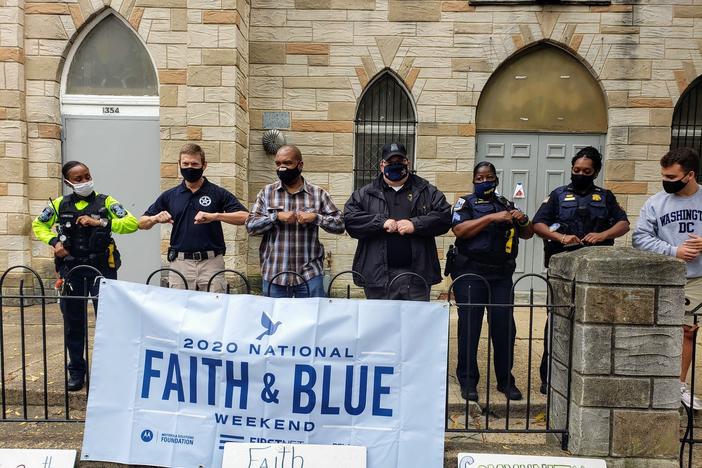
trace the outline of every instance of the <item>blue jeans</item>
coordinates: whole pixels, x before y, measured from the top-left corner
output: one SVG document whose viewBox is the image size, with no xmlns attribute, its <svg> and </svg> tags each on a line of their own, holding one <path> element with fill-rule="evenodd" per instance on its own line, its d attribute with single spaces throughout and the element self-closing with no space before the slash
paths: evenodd
<svg viewBox="0 0 702 468">
<path fill-rule="evenodd" d="M 307 281 L 307 288 L 304 283 L 294 286 L 285 286 L 276 284 L 272 284 L 268 281 L 262 279 L 262 284 L 263 294 L 275 298 L 282 298 L 293 297 L 297 298 L 316 297 L 326 297 L 326 291 L 324 290 L 323 279 L 323 275 L 319 275 L 308 280 Z M 269 285 L 270 287 L 270 295 L 269 292 Z"/>
</svg>

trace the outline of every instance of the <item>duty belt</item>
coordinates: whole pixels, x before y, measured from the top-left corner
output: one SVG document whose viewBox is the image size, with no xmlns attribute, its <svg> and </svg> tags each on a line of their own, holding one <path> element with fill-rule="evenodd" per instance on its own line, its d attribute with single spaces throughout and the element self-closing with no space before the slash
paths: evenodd
<svg viewBox="0 0 702 468">
<path fill-rule="evenodd" d="M 206 260 L 211 258 L 215 258 L 216 256 L 223 255 L 224 251 L 201 251 L 197 252 L 177 252 L 177 259 L 184 260 L 194 260 L 199 261 Z"/>
</svg>

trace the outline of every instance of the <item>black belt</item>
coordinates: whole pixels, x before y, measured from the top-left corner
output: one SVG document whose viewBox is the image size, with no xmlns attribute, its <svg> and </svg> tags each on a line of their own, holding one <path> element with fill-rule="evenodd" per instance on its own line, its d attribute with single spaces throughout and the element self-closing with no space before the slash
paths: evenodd
<svg viewBox="0 0 702 468">
<path fill-rule="evenodd" d="M 194 260 L 199 261 L 206 260 L 210 258 L 214 258 L 217 256 L 225 254 L 223 250 L 216 250 L 214 251 L 210 251 L 188 252 L 177 252 L 177 258 L 181 259 L 190 260 Z"/>
</svg>

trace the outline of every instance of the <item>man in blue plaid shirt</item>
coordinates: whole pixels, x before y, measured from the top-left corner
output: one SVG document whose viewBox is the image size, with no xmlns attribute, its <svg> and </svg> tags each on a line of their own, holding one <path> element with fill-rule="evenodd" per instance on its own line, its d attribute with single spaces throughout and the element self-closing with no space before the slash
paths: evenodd
<svg viewBox="0 0 702 468">
<path fill-rule="evenodd" d="M 294 297 L 314 297 L 326 297 L 322 281 L 324 249 L 318 238 L 319 227 L 330 233 L 340 234 L 344 232 L 343 216 L 325 190 L 306 181 L 301 174 L 304 163 L 299 149 L 292 145 L 284 145 L 276 152 L 275 163 L 279 181 L 265 186 L 259 193 L 246 222 L 249 234 L 263 236 L 259 250 L 261 264 L 263 293 L 272 297 L 289 297 L 289 289 Z M 290 274 L 277 275 L 283 272 L 294 272 L 301 276 Z M 302 278 L 308 283 L 306 287 Z"/>
</svg>

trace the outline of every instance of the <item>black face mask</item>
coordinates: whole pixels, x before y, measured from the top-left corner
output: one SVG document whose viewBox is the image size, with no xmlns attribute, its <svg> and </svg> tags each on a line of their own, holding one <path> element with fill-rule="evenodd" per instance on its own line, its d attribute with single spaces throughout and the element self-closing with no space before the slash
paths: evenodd
<svg viewBox="0 0 702 468">
<path fill-rule="evenodd" d="M 408 167 L 406 163 L 400 162 L 394 162 L 386 165 L 383 171 L 384 175 L 391 181 L 396 182 L 401 180 L 408 175 Z"/>
<path fill-rule="evenodd" d="M 594 184 L 594 180 L 596 176 L 595 174 L 591 175 L 575 174 L 571 174 L 571 182 L 575 190 L 580 191 L 585 190 L 589 188 Z"/>
<path fill-rule="evenodd" d="M 199 168 L 180 168 L 181 174 L 186 181 L 192 183 L 197 182 L 202 176 L 204 171 L 204 167 Z"/>
<path fill-rule="evenodd" d="M 671 194 L 676 193 L 684 189 L 688 182 L 684 182 L 683 179 L 686 177 L 684 175 L 681 179 L 674 181 L 663 180 L 662 183 L 664 191 Z"/>
<path fill-rule="evenodd" d="M 279 178 L 284 185 L 289 185 L 296 180 L 299 175 L 301 174 L 301 170 L 298 165 L 294 168 L 290 169 L 290 168 L 286 169 L 282 168 L 276 171 Z"/>
</svg>

